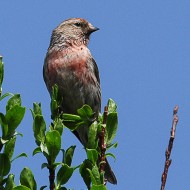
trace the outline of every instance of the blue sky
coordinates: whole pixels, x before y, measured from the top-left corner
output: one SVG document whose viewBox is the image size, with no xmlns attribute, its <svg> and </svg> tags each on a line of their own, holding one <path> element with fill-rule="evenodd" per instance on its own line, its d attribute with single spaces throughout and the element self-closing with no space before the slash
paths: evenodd
<svg viewBox="0 0 190 190">
<path fill-rule="evenodd" d="M 3 87 L 3 92 L 21 93 L 23 104 L 28 108 L 25 117 L 18 131 L 24 134 L 24 138 L 18 137 L 15 155 L 25 151 L 30 158 L 21 158 L 13 163 L 12 172 L 16 174 L 17 185 L 19 174 L 22 168 L 26 166 L 31 168 L 39 185 L 38 188 L 43 185 L 48 184 L 48 173 L 46 169 L 40 170 L 41 164 L 46 161 L 39 155 L 32 157 L 32 151 L 36 147 L 33 136 L 32 127 L 32 118 L 29 110 L 34 102 L 41 102 L 44 116 L 48 125 L 51 121 L 49 106 L 50 98 L 43 81 L 42 72 L 43 62 L 50 40 L 51 31 L 64 20 L 71 17 L 81 17 L 86 19 L 101 30 L 92 34 L 89 47 L 99 67 L 102 91 L 102 106 L 107 103 L 108 98 L 114 99 L 118 105 L 119 127 L 116 139 L 120 145 L 113 151 L 117 158 L 115 163 L 112 158 L 110 162 L 118 180 L 118 186 L 108 185 L 109 190 L 123 189 L 134 190 L 144 189 L 149 190 L 160 188 L 160 181 L 165 159 L 165 150 L 168 144 L 172 119 L 172 111 L 175 105 L 179 104 L 179 119 L 173 151 L 171 156 L 173 160 L 169 170 L 166 188 L 174 190 L 184 189 L 190 189 L 190 148 L 190 36 L 190 27 L 189 23 L 190 17 L 190 0 L 161 0 L 157 1 L 149 0 L 103 1 L 55 0 L 57 1 L 34 0 L 33 2 L 15 1 L 1 1 L 0 30 L 0 54 L 4 56 L 5 68 L 5 75 Z M 78 164 L 84 159 L 85 155 L 81 145 L 69 131 L 65 130 L 63 141 L 64 148 L 77 143 L 74 164 Z M 77 189 L 86 189 L 79 175 L 75 174 L 66 187 Z M 3 105 L 0 110 L 3 111 Z"/>
</svg>

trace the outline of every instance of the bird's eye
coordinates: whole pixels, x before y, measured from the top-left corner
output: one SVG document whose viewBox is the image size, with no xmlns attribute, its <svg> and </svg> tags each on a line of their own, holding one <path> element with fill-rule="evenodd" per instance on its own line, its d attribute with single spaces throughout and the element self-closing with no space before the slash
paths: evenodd
<svg viewBox="0 0 190 190">
<path fill-rule="evenodd" d="M 78 27 L 81 26 L 81 23 L 79 22 L 75 23 L 74 25 Z"/>
</svg>

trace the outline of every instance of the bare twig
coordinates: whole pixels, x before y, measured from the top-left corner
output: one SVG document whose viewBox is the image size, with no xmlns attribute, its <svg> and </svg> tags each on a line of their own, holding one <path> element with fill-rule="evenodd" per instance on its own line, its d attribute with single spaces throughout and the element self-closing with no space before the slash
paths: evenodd
<svg viewBox="0 0 190 190">
<path fill-rule="evenodd" d="M 104 172 L 105 168 L 106 161 L 105 156 L 106 149 L 105 138 L 105 127 L 107 119 L 108 113 L 108 108 L 109 107 L 105 106 L 104 111 L 104 117 L 102 129 L 100 137 L 100 145 L 101 151 L 100 164 L 101 162 L 100 167 L 100 172 Z"/>
<path fill-rule="evenodd" d="M 162 175 L 161 182 L 162 182 L 161 185 L 161 190 L 164 190 L 165 189 L 166 179 L 167 181 L 168 170 L 170 165 L 172 161 L 170 158 L 171 153 L 172 149 L 175 136 L 176 127 L 178 122 L 178 118 L 177 114 L 178 110 L 178 106 L 175 106 L 174 110 L 173 111 L 173 119 L 172 126 L 170 134 L 170 138 L 169 142 L 168 147 L 166 150 L 165 155 L 166 159 L 165 162 L 164 171 Z"/>
</svg>

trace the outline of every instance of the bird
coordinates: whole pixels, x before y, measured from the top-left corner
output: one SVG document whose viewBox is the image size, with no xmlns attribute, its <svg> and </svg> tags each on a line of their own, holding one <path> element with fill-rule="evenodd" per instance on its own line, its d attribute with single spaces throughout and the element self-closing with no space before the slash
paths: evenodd
<svg viewBox="0 0 190 190">
<path fill-rule="evenodd" d="M 101 92 L 99 72 L 98 67 L 88 48 L 90 37 L 91 34 L 99 29 L 86 20 L 82 18 L 69 18 L 56 27 L 52 32 L 49 48 L 48 48 L 44 62 L 43 71 L 43 77 L 48 90 L 51 97 L 52 93 L 52 88 L 56 83 L 58 87 L 62 98 L 61 111 L 64 113 L 77 114 L 77 109 L 81 108 L 85 104 L 89 105 L 92 109 L 95 114 L 97 118 L 101 110 Z M 75 135 L 83 145 L 85 147 L 87 143 L 88 139 L 88 126 L 78 128 L 73 132 Z M 117 184 L 117 180 L 106 159 L 105 172 L 105 179 L 109 182 L 113 184 Z"/>
</svg>

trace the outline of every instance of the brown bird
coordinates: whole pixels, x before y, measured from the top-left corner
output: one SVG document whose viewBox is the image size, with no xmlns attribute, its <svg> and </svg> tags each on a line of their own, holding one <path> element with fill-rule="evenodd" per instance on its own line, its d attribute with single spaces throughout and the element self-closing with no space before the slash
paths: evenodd
<svg viewBox="0 0 190 190">
<path fill-rule="evenodd" d="M 94 27 L 92 24 L 85 20 L 80 18 L 72 18 L 64 21 L 58 27 L 53 30 L 50 43 L 45 59 L 43 70 L 43 74 L 45 83 L 51 96 L 52 90 L 52 86 L 57 84 L 62 95 L 63 99 L 62 107 L 61 108 L 64 113 L 76 114 L 78 109 L 82 107 L 85 104 L 89 105 L 95 113 L 96 118 L 101 110 L 101 92 L 99 74 L 98 68 L 95 61 L 92 56 L 87 46 L 89 41 L 90 34 L 98 30 L 98 28 Z M 86 146 L 88 138 L 88 126 L 84 127 L 81 127 L 75 130 L 74 133 L 83 145 Z M 116 178 L 109 165 L 106 161 L 105 172 L 105 178 L 111 183 L 116 184 L 117 182 Z"/>
</svg>

